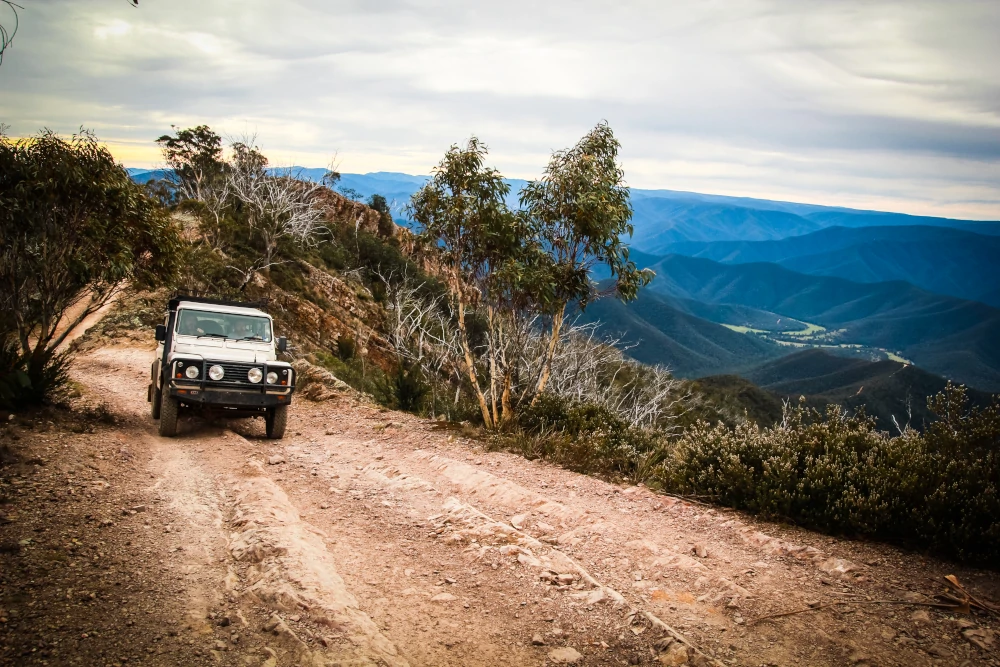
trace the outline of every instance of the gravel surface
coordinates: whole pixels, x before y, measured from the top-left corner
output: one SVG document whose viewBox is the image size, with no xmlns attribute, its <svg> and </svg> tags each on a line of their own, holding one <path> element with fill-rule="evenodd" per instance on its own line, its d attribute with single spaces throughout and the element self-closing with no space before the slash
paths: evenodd
<svg viewBox="0 0 1000 667">
<path fill-rule="evenodd" d="M 209 421 L 187 417 L 177 439 L 158 438 L 144 400 L 151 349 L 103 348 L 78 358 L 72 373 L 84 390 L 73 409 L 17 415 L 0 427 L 0 665 L 502 665 L 521 664 L 930 665 L 1000 665 L 995 619 L 949 613 L 915 603 L 932 602 L 946 574 L 955 574 L 975 595 L 1000 599 L 998 576 L 881 545 L 836 539 L 631 487 L 618 486 L 506 453 L 491 452 L 434 422 L 380 409 L 345 391 L 322 402 L 294 402 L 285 440 L 266 441 L 261 420 Z M 792 616 L 755 622 L 761 615 L 851 601 Z M 908 604 L 870 604 L 881 599 Z"/>
</svg>

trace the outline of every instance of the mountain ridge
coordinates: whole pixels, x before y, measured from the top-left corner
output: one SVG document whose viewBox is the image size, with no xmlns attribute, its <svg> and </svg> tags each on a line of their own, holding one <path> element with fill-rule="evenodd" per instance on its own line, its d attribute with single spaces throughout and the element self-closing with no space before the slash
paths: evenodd
<svg viewBox="0 0 1000 667">
<path fill-rule="evenodd" d="M 806 396 L 808 402 L 818 408 L 831 404 L 838 404 L 852 411 L 864 408 L 866 413 L 877 420 L 880 429 L 891 430 L 908 425 L 918 429 L 935 419 L 926 405 L 926 398 L 943 390 L 948 380 L 913 365 L 889 360 L 872 361 L 837 356 L 818 348 L 793 353 L 762 364 L 746 372 L 741 376 L 763 390 L 770 391 L 785 400 L 795 400 L 800 396 Z M 975 405 L 987 405 L 991 398 L 990 394 L 969 388 L 968 394 Z"/>
<path fill-rule="evenodd" d="M 861 283 L 839 278 L 801 274 L 770 263 L 727 264 L 673 254 L 651 267 L 658 274 L 647 289 L 705 303 L 739 305 L 790 317 L 827 328 L 826 332 L 816 332 L 824 344 L 858 344 L 895 352 L 934 373 L 991 391 L 1000 390 L 1000 350 L 996 344 L 1000 339 L 1000 310 L 981 303 L 931 293 L 904 282 Z"/>
<path fill-rule="evenodd" d="M 831 227 L 804 235 L 765 241 L 678 242 L 669 248 L 673 253 L 731 264 L 771 262 L 800 273 L 838 277 L 867 283 L 903 280 L 925 290 L 1000 307 L 1000 237 L 980 234 L 956 228 L 923 226 L 902 226 L 898 227 Z"/>
<path fill-rule="evenodd" d="M 580 322 L 595 324 L 601 333 L 621 340 L 621 344 L 630 356 L 643 363 L 666 366 L 680 377 L 695 377 L 741 370 L 782 354 L 783 350 L 774 343 L 738 333 L 721 325 L 683 311 L 668 298 L 644 289 L 635 301 L 627 303 L 611 298 L 601 299 L 591 303 L 584 312 L 576 314 Z"/>
<path fill-rule="evenodd" d="M 725 240 L 780 238 L 832 226 L 890 226 L 919 224 L 960 228 L 975 227 L 978 233 L 1000 235 L 1000 221 L 979 221 L 932 217 L 811 204 L 660 189 L 632 188 L 631 192 L 636 215 L 633 220 L 636 230 L 634 246 L 652 254 L 667 254 L 658 243 L 644 246 L 637 240 L 646 236 L 664 235 L 668 241 Z M 371 172 L 360 174 L 344 172 L 337 188 L 352 189 L 364 198 L 379 193 L 395 204 L 394 213 L 404 220 L 403 213 L 409 198 L 429 177 L 395 172 Z M 166 170 L 129 168 L 130 176 L 139 183 L 163 175 Z M 293 166 L 291 171 L 306 179 L 319 180 L 328 170 Z M 506 179 L 511 186 L 508 205 L 517 206 L 517 193 L 527 181 L 523 179 Z M 707 222 L 718 231 L 712 239 L 698 238 L 699 225 Z"/>
</svg>

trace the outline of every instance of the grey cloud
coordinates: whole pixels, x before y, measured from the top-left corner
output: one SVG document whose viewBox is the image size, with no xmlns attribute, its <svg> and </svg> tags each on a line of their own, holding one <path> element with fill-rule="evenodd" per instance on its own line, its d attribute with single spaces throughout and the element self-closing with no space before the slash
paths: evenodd
<svg viewBox="0 0 1000 667">
<path fill-rule="evenodd" d="M 1000 163 L 1000 8 L 994 3 L 857 2 L 609 3 L 598 0 L 494 3 L 247 0 L 236 5 L 189 0 L 147 4 L 138 10 L 107 0 L 54 0 L 27 3 L 18 42 L 0 69 L 0 117 L 22 134 L 46 125 L 66 132 L 86 123 L 114 141 L 149 142 L 174 123 L 208 122 L 226 133 L 258 128 L 265 146 L 281 154 L 318 156 L 339 150 L 342 158 L 393 169 L 427 158 L 426 171 L 448 145 L 476 131 L 492 146 L 497 163 L 521 177 L 538 173 L 548 151 L 569 144 L 598 119 L 607 118 L 623 140 L 626 170 L 645 187 L 684 187 L 712 192 L 788 192 L 834 204 L 883 192 L 886 205 L 923 210 L 946 205 L 957 215 L 1000 218 L 1000 183 L 989 184 Z"/>
</svg>

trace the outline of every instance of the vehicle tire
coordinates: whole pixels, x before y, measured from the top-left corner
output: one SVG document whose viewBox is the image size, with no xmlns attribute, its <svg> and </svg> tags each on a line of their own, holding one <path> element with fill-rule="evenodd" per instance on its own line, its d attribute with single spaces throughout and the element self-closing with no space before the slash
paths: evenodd
<svg viewBox="0 0 1000 667">
<path fill-rule="evenodd" d="M 266 430 L 266 436 L 271 439 L 282 439 L 287 425 L 288 405 L 282 405 L 268 410 L 265 418 Z"/>
<path fill-rule="evenodd" d="M 160 412 L 159 431 L 159 435 L 165 437 L 174 437 L 177 432 L 177 427 L 179 408 L 179 400 L 161 392 L 162 396 Z"/>
<path fill-rule="evenodd" d="M 156 420 L 160 419 L 162 395 L 161 394 L 161 390 L 153 384 L 150 387 L 150 412 L 152 420 Z"/>
</svg>

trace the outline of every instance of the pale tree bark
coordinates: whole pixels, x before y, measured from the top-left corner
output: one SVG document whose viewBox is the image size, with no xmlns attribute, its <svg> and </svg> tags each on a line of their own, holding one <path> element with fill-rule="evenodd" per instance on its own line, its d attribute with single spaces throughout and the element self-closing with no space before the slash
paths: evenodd
<svg viewBox="0 0 1000 667">
<path fill-rule="evenodd" d="M 458 324 L 460 333 L 460 338 L 468 376 L 475 392 L 484 418 L 484 425 L 488 428 L 493 428 L 494 425 L 486 398 L 480 387 L 475 369 L 475 362 L 469 342 L 465 319 L 465 304 L 460 296 L 457 301 Z"/>
<path fill-rule="evenodd" d="M 500 354 L 503 371 L 503 385 L 501 397 L 501 405 L 502 415 L 499 423 L 502 425 L 508 424 L 513 416 L 513 409 L 511 403 L 511 395 L 514 369 L 507 354 L 507 345 L 505 344 L 500 347 Z M 502 319 L 498 324 L 498 336 L 501 341 L 506 341 Z"/>
<path fill-rule="evenodd" d="M 459 338 L 464 358 L 467 374 L 477 398 L 484 420 L 484 425 L 491 429 L 494 425 L 486 398 L 480 386 L 475 367 L 475 359 L 469 341 L 466 323 L 466 314 L 465 287 L 457 268 L 452 267 L 449 278 L 451 292 L 455 301 L 459 333 Z"/>
<path fill-rule="evenodd" d="M 497 400 L 497 377 L 498 373 L 497 356 L 498 348 L 502 343 L 498 334 L 498 329 L 497 314 L 492 306 L 487 306 L 487 317 L 489 329 L 489 352 L 489 360 L 490 376 L 489 380 L 490 386 L 490 403 L 492 411 L 493 424 L 500 424 L 500 417 L 498 413 Z"/>
<path fill-rule="evenodd" d="M 534 392 L 534 395 L 531 402 L 532 406 L 536 404 L 545 388 L 551 373 L 552 362 L 554 358 L 559 339 L 564 317 L 566 304 L 564 302 L 557 312 L 553 314 L 551 335 L 550 336 L 545 358 Z"/>
</svg>

